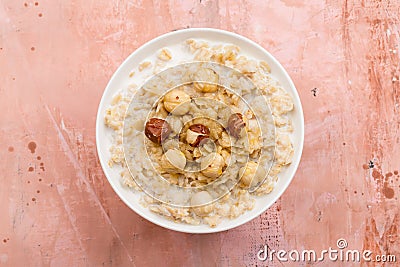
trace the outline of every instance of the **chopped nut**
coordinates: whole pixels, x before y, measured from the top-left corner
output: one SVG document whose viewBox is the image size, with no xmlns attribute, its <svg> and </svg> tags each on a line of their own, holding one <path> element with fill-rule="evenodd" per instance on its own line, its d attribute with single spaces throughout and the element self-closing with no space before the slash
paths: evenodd
<svg viewBox="0 0 400 267">
<path fill-rule="evenodd" d="M 240 113 L 235 113 L 230 116 L 228 120 L 228 127 L 227 129 L 230 134 L 231 135 L 236 138 L 239 138 L 243 128 L 246 126 L 246 123 L 244 118 L 242 114 Z"/>
<path fill-rule="evenodd" d="M 193 120 L 193 123 L 196 124 L 200 124 L 207 125 L 210 131 L 210 137 L 215 140 L 219 139 L 222 133 L 223 129 L 223 127 L 217 122 L 213 120 L 208 118 L 201 117 Z"/>
<path fill-rule="evenodd" d="M 177 149 L 170 149 L 162 156 L 161 161 L 161 167 L 166 171 L 173 171 L 182 170 L 185 168 L 186 164 L 186 158 L 184 154 L 182 152 Z"/>
<path fill-rule="evenodd" d="M 171 128 L 168 123 L 165 120 L 157 118 L 151 118 L 145 125 L 145 134 L 148 139 L 153 142 L 159 144 L 167 138 L 171 132 Z"/>
<path fill-rule="evenodd" d="M 190 126 L 186 133 L 186 141 L 193 147 L 197 147 L 200 145 L 201 141 L 207 138 L 209 138 L 210 132 L 209 128 L 201 124 L 194 124 Z"/>
<path fill-rule="evenodd" d="M 172 112 L 175 115 L 182 115 L 186 114 L 189 110 L 190 106 L 189 104 L 191 99 L 190 96 L 183 91 L 182 90 L 174 89 L 167 93 L 164 97 L 164 107 L 168 112 Z"/>
<path fill-rule="evenodd" d="M 220 155 L 217 153 L 211 153 L 208 155 L 202 160 L 201 165 L 202 173 L 206 176 L 211 178 L 215 178 L 219 177 L 222 173 L 222 168 L 224 167 L 225 163 L 224 158 Z"/>
</svg>

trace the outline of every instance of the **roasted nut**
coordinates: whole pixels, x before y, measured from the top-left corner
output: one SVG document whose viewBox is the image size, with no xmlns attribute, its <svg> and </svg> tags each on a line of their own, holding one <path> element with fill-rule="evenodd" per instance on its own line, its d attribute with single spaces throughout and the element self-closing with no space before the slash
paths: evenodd
<svg viewBox="0 0 400 267">
<path fill-rule="evenodd" d="M 220 155 L 217 153 L 211 153 L 205 157 L 201 162 L 201 164 L 202 174 L 206 176 L 211 178 L 215 178 L 219 177 L 222 173 L 222 168 L 224 167 L 225 163 L 224 158 Z"/>
<path fill-rule="evenodd" d="M 166 152 L 165 152 L 161 158 L 161 167 L 166 171 L 173 171 L 182 170 L 185 168 L 186 164 L 186 158 L 182 152 L 177 149 L 170 149 Z"/>
<path fill-rule="evenodd" d="M 217 73 L 213 70 L 208 68 L 200 68 L 193 76 L 194 83 L 193 84 L 195 89 L 198 91 L 205 93 L 209 93 L 214 92 L 218 89 L 218 85 L 219 77 Z"/>
<path fill-rule="evenodd" d="M 228 120 L 228 127 L 227 129 L 230 135 L 236 138 L 239 138 L 243 128 L 246 126 L 246 123 L 244 118 L 242 114 L 240 113 L 235 113 L 231 115 Z"/>
<path fill-rule="evenodd" d="M 201 124 L 194 124 L 190 126 L 186 133 L 186 140 L 190 146 L 194 147 L 198 147 L 199 146 L 201 141 L 207 138 L 209 138 L 210 132 L 209 128 Z"/>
<path fill-rule="evenodd" d="M 196 193 L 191 197 L 191 201 L 190 202 L 193 207 L 193 210 L 196 215 L 201 216 L 205 216 L 212 212 L 214 205 L 211 203 L 213 199 L 211 195 L 206 191 L 201 191 Z"/>
<path fill-rule="evenodd" d="M 253 161 L 249 161 L 246 165 L 239 170 L 240 184 L 241 187 L 247 187 L 256 185 L 259 182 L 266 177 L 267 174 L 264 168 L 263 168 Z"/>
<path fill-rule="evenodd" d="M 159 144 L 167 138 L 171 132 L 171 128 L 169 125 L 165 120 L 157 118 L 151 118 L 150 120 L 146 122 L 145 127 L 145 134 L 148 139 L 155 143 Z"/>
<path fill-rule="evenodd" d="M 183 91 L 177 89 L 173 89 L 164 96 L 164 102 L 163 100 L 164 107 L 168 112 L 172 112 L 175 115 L 182 115 L 186 114 L 189 110 L 190 106 L 189 104 L 191 99 L 189 95 Z"/>
</svg>

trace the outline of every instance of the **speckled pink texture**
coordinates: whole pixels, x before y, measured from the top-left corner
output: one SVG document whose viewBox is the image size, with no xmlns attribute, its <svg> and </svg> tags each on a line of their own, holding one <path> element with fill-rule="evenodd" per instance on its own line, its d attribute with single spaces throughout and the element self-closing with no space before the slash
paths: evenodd
<svg viewBox="0 0 400 267">
<path fill-rule="evenodd" d="M 320 250 L 335 247 L 337 238 L 345 238 L 352 249 L 370 249 L 376 254 L 395 254 L 400 262 L 399 226 L 400 222 L 399 193 L 400 143 L 399 30 L 400 4 L 396 1 L 383 0 L 271 1 L 171 1 L 41 0 L 36 1 L 4 0 L 0 2 L 0 156 L 1 160 L 0 179 L 0 266 L 280 266 L 299 266 L 292 262 L 260 262 L 255 255 L 265 242 L 273 249 L 311 249 Z M 99 101 L 108 80 L 123 59 L 145 42 L 161 34 L 184 27 L 214 27 L 239 33 L 261 44 L 281 62 L 293 79 L 303 103 L 306 132 L 303 157 L 296 176 L 288 189 L 275 205 L 258 218 L 238 228 L 218 234 L 198 235 L 178 233 L 164 229 L 142 219 L 121 202 L 108 183 L 99 164 L 95 147 L 95 117 Z M 318 262 L 315 266 L 331 266 L 332 262 Z M 337 262 L 335 266 L 353 266 L 349 263 Z M 376 263 L 362 264 L 372 266 Z"/>
</svg>

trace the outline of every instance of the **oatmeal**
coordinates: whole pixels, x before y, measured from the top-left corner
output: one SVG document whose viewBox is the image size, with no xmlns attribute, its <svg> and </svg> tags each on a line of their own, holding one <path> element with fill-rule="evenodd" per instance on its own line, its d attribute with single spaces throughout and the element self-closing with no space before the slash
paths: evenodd
<svg viewBox="0 0 400 267">
<path fill-rule="evenodd" d="M 153 212 L 177 222 L 192 224 L 207 224 L 213 227 L 225 219 L 235 218 L 252 209 L 257 196 L 270 193 L 284 168 L 291 163 L 293 148 L 290 134 L 293 129 L 289 115 L 294 108 L 292 98 L 271 75 L 269 65 L 265 62 L 252 59 L 240 54 L 240 47 L 228 44 L 213 45 L 201 40 L 187 40 L 183 47 L 189 56 L 184 62 L 174 62 L 174 54 L 167 48 L 162 49 L 157 53 L 155 62 L 146 61 L 138 66 L 139 71 L 153 70 L 152 77 L 139 87 L 134 86 L 121 90 L 114 98 L 105 115 L 105 124 L 114 131 L 114 144 L 110 149 L 112 155 L 109 161 L 109 166 L 122 165 L 121 181 L 142 197 L 141 204 Z"/>
</svg>

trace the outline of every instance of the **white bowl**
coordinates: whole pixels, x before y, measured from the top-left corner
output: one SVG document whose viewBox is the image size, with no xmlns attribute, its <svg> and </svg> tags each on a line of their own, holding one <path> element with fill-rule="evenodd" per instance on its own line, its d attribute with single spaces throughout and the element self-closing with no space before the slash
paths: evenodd
<svg viewBox="0 0 400 267">
<path fill-rule="evenodd" d="M 143 45 L 130 55 L 119 67 L 113 75 L 106 88 L 103 95 L 98 109 L 96 125 L 96 137 L 97 149 L 101 165 L 106 176 L 113 189 L 127 206 L 144 218 L 158 225 L 175 231 L 191 233 L 210 233 L 224 231 L 241 225 L 255 218 L 264 212 L 281 196 L 288 186 L 293 178 L 300 161 L 303 147 L 304 137 L 304 118 L 301 103 L 295 87 L 289 75 L 279 62 L 269 53 L 259 45 L 252 41 L 240 35 L 222 30 L 206 28 L 191 28 L 167 33 L 152 40 Z M 240 47 L 243 54 L 257 59 L 266 61 L 270 65 L 272 74 L 280 83 L 293 97 L 295 108 L 291 115 L 294 131 L 292 138 L 294 149 L 293 161 L 284 171 L 280 173 L 278 181 L 274 189 L 270 194 L 257 198 L 255 206 L 253 210 L 249 211 L 235 219 L 229 220 L 225 220 L 213 229 L 207 225 L 191 225 L 180 223 L 176 223 L 149 211 L 139 204 L 139 194 L 123 186 L 121 181 L 119 168 L 110 168 L 107 163 L 110 158 L 109 148 L 112 142 L 112 130 L 106 127 L 104 123 L 105 110 L 110 104 L 112 97 L 119 89 L 124 88 L 129 84 L 129 74 L 134 67 L 140 62 L 147 58 L 163 47 L 181 43 L 190 38 L 203 39 L 212 42 L 232 43 Z"/>
</svg>

